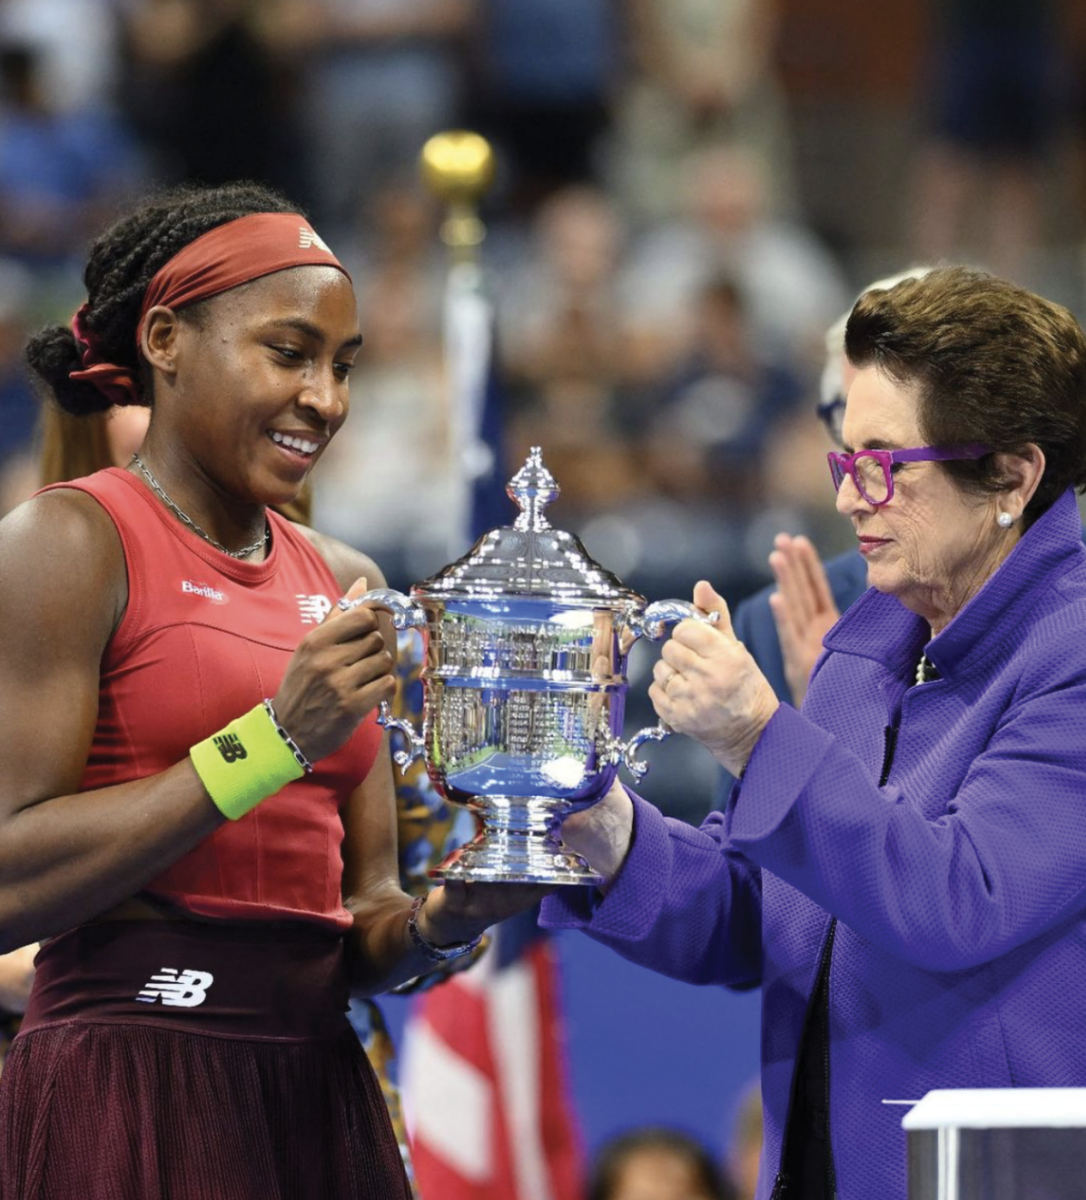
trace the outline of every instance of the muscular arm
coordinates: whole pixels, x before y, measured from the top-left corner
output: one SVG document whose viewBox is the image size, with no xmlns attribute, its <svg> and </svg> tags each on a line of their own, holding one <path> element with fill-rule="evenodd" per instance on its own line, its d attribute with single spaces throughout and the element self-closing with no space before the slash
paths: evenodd
<svg viewBox="0 0 1086 1200">
<path fill-rule="evenodd" d="M 0 790 L 0 952 L 51 936 L 107 911 L 135 894 L 223 822 L 188 758 L 158 774 L 111 787 L 78 792 L 96 726 L 101 658 L 123 614 L 127 598 L 125 558 L 112 521 L 90 496 L 66 489 L 36 497 L 0 523 L 0 761 L 5 765 Z M 276 712 L 312 762 L 336 750 L 392 687 L 391 660 L 372 611 L 337 612 L 301 639 L 275 696 Z"/>
<path fill-rule="evenodd" d="M 188 759 L 157 776 L 86 793 L 78 793 L 96 723 L 100 661 L 123 611 L 127 594 L 123 553 L 113 525 L 95 501 L 79 492 L 63 491 L 40 495 L 0 523 L 0 760 L 4 765 L 0 786 L 0 952 L 58 933 L 105 911 L 136 892 L 223 821 Z"/>
</svg>

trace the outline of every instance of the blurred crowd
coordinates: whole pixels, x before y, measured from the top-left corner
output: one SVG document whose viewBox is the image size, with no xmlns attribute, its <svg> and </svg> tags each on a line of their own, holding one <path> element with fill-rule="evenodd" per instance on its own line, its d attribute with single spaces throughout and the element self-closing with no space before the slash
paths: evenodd
<svg viewBox="0 0 1086 1200">
<path fill-rule="evenodd" d="M 826 554 L 842 548 L 814 410 L 825 328 L 850 304 L 857 282 L 921 259 L 966 258 L 1045 289 L 1077 308 L 1082 230 L 1077 208 L 1083 65 L 1070 0 L 891 0 L 872 15 L 831 0 L 0 0 L 0 512 L 33 488 L 36 411 L 19 359 L 27 328 L 75 309 L 82 296 L 75 264 L 92 234 L 133 194 L 176 180 L 262 179 L 297 199 L 354 273 L 366 346 L 352 387 L 354 415 L 315 475 L 317 524 L 374 554 L 396 586 L 406 586 L 449 561 L 457 475 L 449 451 L 449 396 L 441 342 L 446 257 L 438 235 L 441 205 L 418 181 L 418 150 L 432 132 L 467 126 L 492 139 L 499 172 L 481 210 L 488 234 L 480 255 L 497 309 L 496 346 L 509 474 L 537 444 L 563 490 L 551 522 L 579 533 L 594 557 L 652 597 L 684 593 L 704 573 L 731 599 L 761 584 L 774 532 L 809 533 Z M 886 163 L 846 153 L 863 127 L 897 147 L 897 194 L 888 197 Z M 908 63 L 894 108 L 887 96 L 901 60 Z M 868 233 L 867 210 L 877 209 L 878 239 Z M 848 70 L 871 85 L 848 92 Z"/>
<path fill-rule="evenodd" d="M 563 489 L 549 519 L 581 536 L 590 554 L 648 597 L 683 596 L 704 576 L 731 602 L 767 582 L 766 558 L 777 531 L 808 534 L 826 557 L 849 547 L 823 457 L 830 442 L 815 417 L 827 328 L 848 307 L 861 282 L 921 262 L 966 259 L 1086 312 L 1086 5 L 1070 0 L 675 0 L 0 0 L 0 516 L 38 487 L 42 417 L 21 362 L 27 331 L 74 312 L 83 299 L 79 269 L 88 241 L 135 195 L 178 181 L 267 181 L 299 202 L 354 275 L 365 343 L 352 383 L 352 416 L 314 473 L 314 524 L 373 554 L 394 586 L 407 588 L 468 548 L 452 522 L 461 480 L 450 447 L 450 396 L 442 343 L 447 254 L 439 235 L 443 207 L 418 179 L 418 151 L 433 132 L 470 127 L 492 140 L 498 174 L 480 209 L 488 233 L 479 254 L 496 313 L 494 357 L 502 402 L 503 468 L 510 476 L 535 444 Z M 650 1130 L 601 1156 L 592 1197 L 615 1200 L 752 1194 L 750 1154 L 729 1163 L 734 1193 L 694 1146 Z M 697 821 L 716 788 L 716 766 L 676 739 L 652 748 L 646 796 Z M 637 645 L 630 662 L 630 726 L 656 723 L 646 701 L 648 649 Z M 755 1108 L 739 1146 L 759 1140 Z"/>
</svg>

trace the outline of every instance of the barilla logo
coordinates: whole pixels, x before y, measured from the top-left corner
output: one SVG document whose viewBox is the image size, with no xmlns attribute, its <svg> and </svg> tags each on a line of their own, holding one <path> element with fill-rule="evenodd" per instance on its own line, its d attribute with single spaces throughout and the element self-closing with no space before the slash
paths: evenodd
<svg viewBox="0 0 1086 1200">
<path fill-rule="evenodd" d="M 229 599 L 225 592 L 205 584 L 186 579 L 181 582 L 181 591 L 186 594 L 190 594 L 203 597 L 216 604 L 226 604 Z"/>
<path fill-rule="evenodd" d="M 299 241 L 298 245 L 300 249 L 308 249 L 314 246 L 330 254 L 330 249 L 320 236 L 313 229 L 303 226 L 299 228 Z"/>
<path fill-rule="evenodd" d="M 204 971 L 186 970 L 179 971 L 171 967 L 163 967 L 160 973 L 154 975 L 135 997 L 137 1001 L 154 1004 L 159 1001 L 164 1005 L 174 1007 L 196 1007 L 207 999 L 207 992 L 214 981 L 213 975 Z"/>
</svg>

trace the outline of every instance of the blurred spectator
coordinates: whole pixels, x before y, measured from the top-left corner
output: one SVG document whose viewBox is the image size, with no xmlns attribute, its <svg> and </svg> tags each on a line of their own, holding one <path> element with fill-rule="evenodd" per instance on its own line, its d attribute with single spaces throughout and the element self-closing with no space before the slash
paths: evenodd
<svg viewBox="0 0 1086 1200">
<path fill-rule="evenodd" d="M 351 270 L 359 300 L 360 325 L 366 342 L 351 381 L 352 410 L 350 419 L 329 446 L 314 475 L 314 525 L 376 555 L 392 585 L 407 585 L 445 563 L 457 511 L 449 422 L 449 393 L 445 370 L 442 322 L 447 261 L 437 234 L 437 206 L 418 185 L 390 182 L 366 193 L 343 259 Z"/>
<path fill-rule="evenodd" d="M 156 158 L 157 173 L 166 180 L 193 180 L 212 185 L 245 178 L 271 184 L 293 195 L 306 195 L 301 136 L 296 118 L 297 98 L 293 90 L 295 0 L 127 0 L 124 12 L 128 59 L 125 95 L 129 118 Z"/>
<path fill-rule="evenodd" d="M 562 339 L 556 328 L 571 311 L 580 311 L 593 328 L 598 342 L 615 343 L 619 318 L 616 284 L 625 238 L 624 224 L 612 200 L 604 192 L 586 185 L 572 185 L 553 193 L 536 214 L 531 229 L 531 240 L 520 262 L 511 267 L 500 293 L 504 358 L 508 371 L 537 383 L 562 366 L 564 356 L 554 341 Z M 608 370 L 614 370 L 614 346 L 607 350 L 598 345 L 590 357 L 607 362 Z"/>
<path fill-rule="evenodd" d="M 0 259 L 0 469 L 15 454 L 28 448 L 31 441 L 37 414 L 37 406 L 23 362 L 23 348 L 27 333 L 33 294 L 32 276 L 25 267 L 10 260 Z"/>
<path fill-rule="evenodd" d="M 618 273 L 624 241 L 623 223 L 612 201 L 600 190 L 576 184 L 556 191 L 541 205 L 532 224 L 532 236 L 523 260 L 509 269 L 499 299 L 501 361 L 514 405 L 508 432 L 510 462 L 521 462 L 531 445 L 543 445 L 548 465 L 559 481 L 567 511 L 583 512 L 618 504 L 645 484 L 633 458 L 633 432 L 637 414 L 630 397 L 642 381 L 632 346 L 626 337 L 618 290 Z"/>
<path fill-rule="evenodd" d="M 617 0 L 478 0 L 469 55 L 472 90 L 470 119 L 496 143 L 506 173 L 506 202 L 516 219 L 528 219 L 539 203 L 553 191 L 570 183 L 598 182 L 601 177 L 601 157 L 611 121 L 611 105 L 620 61 L 622 4 Z"/>
<path fill-rule="evenodd" d="M 60 109 L 45 86 L 41 65 L 41 51 L 29 45 L 6 44 L 0 48 L 0 254 L 16 257 L 37 268 L 63 269 L 81 250 L 88 236 L 98 229 L 141 178 L 134 144 L 123 124 L 106 108 Z"/>
<path fill-rule="evenodd" d="M 119 69 L 119 29 L 117 8 L 130 0 L 1 0 L 0 5 L 0 44 L 21 46 L 33 51 L 40 64 L 41 88 L 48 97 L 50 108 L 58 112 L 108 109 L 115 103 Z"/>
<path fill-rule="evenodd" d="M 461 38 L 475 0 L 310 0 L 300 6 L 299 34 L 311 45 L 305 79 L 306 143 L 310 157 L 316 219 L 327 228 L 326 237 L 338 243 L 341 233 L 354 224 L 365 197 L 378 189 L 413 177 L 420 148 L 432 133 L 460 124 L 461 82 L 460 63 Z"/>
<path fill-rule="evenodd" d="M 355 215 L 354 225 L 336 244 L 340 258 L 350 270 L 356 291 L 365 303 L 368 294 L 379 292 L 385 281 L 406 281 L 417 294 L 420 318 L 431 337 L 440 338 L 444 292 L 448 265 L 446 248 L 439 239 L 439 212 L 435 199 L 425 191 L 418 180 L 399 180 L 365 189 Z"/>
<path fill-rule="evenodd" d="M 617 110 L 615 177 L 623 206 L 638 220 L 654 220 L 674 215 L 680 206 L 680 167 L 685 157 L 710 143 L 727 141 L 755 152 L 765 166 L 770 207 L 775 211 L 791 209 L 794 186 L 790 130 L 784 94 L 776 76 L 774 58 L 779 20 L 780 0 L 632 0 L 629 6 L 632 59 L 638 70 L 631 74 L 621 92 Z"/>
<path fill-rule="evenodd" d="M 732 1200 L 734 1193 L 709 1153 L 696 1139 L 678 1130 L 662 1127 L 649 1127 L 630 1131 L 614 1138 L 601 1149 L 593 1166 L 586 1200 Z"/>
<path fill-rule="evenodd" d="M 110 466 L 126 467 L 142 445 L 150 419 L 150 409 L 140 405 L 116 406 L 104 413 L 75 417 L 51 402 L 43 405 L 41 415 L 40 487 L 79 478 Z"/>
<path fill-rule="evenodd" d="M 664 362 L 689 340 L 694 298 L 707 280 L 724 273 L 736 281 L 747 301 L 752 334 L 760 353 L 808 363 L 818 358 L 824 327 L 845 304 L 850 291 L 835 260 L 804 226 L 770 216 L 762 166 L 754 154 L 733 145 L 717 144 L 694 152 L 683 164 L 682 213 L 653 227 L 635 247 L 627 277 L 628 303 L 644 339 L 654 339 Z"/>
<path fill-rule="evenodd" d="M 40 487 L 88 475 L 107 466 L 125 467 L 142 443 L 150 416 L 149 409 L 139 406 L 114 407 L 105 413 L 79 417 L 66 413 L 51 401 L 27 407 L 39 417 L 35 437 L 20 452 L 10 457 L 0 470 L 0 516 L 28 498 Z"/>
<path fill-rule="evenodd" d="M 927 78 L 920 94 L 927 98 L 926 135 L 915 163 L 911 239 L 913 252 L 926 260 L 974 258 L 994 272 L 1027 284 L 1037 266 L 1033 259 L 1041 239 L 1044 157 L 1065 129 L 1069 114 L 1066 91 L 1068 65 L 1060 36 L 1058 0 L 943 0 L 930 6 L 932 25 Z"/>
<path fill-rule="evenodd" d="M 694 299 L 693 339 L 663 387 L 645 436 L 645 455 L 650 477 L 660 491 L 693 504 L 707 501 L 722 508 L 732 520 L 743 520 L 764 504 L 764 459 L 774 425 L 795 410 L 804 392 L 803 383 L 787 363 L 762 356 L 752 337 L 741 291 L 728 276 L 708 279 Z"/>
<path fill-rule="evenodd" d="M 763 1117 L 760 1082 L 757 1078 L 742 1092 L 726 1153 L 728 1173 L 735 1187 L 735 1200 L 755 1200 L 763 1135 Z"/>
<path fill-rule="evenodd" d="M 453 499 L 458 482 L 452 461 L 449 431 L 449 399 L 440 329 L 428 276 L 405 270 L 401 261 L 371 274 L 359 287 L 359 313 L 365 344 L 352 379 L 352 414 L 326 451 L 314 476 L 314 524 L 325 532 L 357 546 L 363 545 L 379 559 L 391 584 L 402 586 L 443 565 L 454 532 L 450 525 L 459 510 Z"/>
</svg>

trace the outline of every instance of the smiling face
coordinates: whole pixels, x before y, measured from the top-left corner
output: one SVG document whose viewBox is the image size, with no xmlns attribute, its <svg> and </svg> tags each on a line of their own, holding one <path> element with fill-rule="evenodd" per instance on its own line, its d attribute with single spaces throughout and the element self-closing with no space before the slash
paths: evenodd
<svg viewBox="0 0 1086 1200">
<path fill-rule="evenodd" d="M 150 356 L 156 367 L 155 410 L 147 445 L 157 461 L 167 463 L 176 501 L 184 494 L 197 509 L 210 507 L 199 493 L 209 490 L 226 506 L 283 504 L 292 499 L 349 411 L 348 379 L 360 342 L 354 294 L 349 280 L 337 269 L 319 266 L 302 266 L 274 273 L 207 300 L 189 319 L 164 318 L 161 328 L 149 321 Z"/>
<path fill-rule="evenodd" d="M 837 494 L 837 510 L 851 519 L 868 565 L 868 584 L 899 599 L 907 608 L 928 620 L 937 634 L 979 589 L 1013 547 L 1018 532 L 1004 530 L 997 524 L 1001 496 L 965 494 L 936 462 L 894 464 L 894 496 L 890 502 L 878 508 L 866 502 L 848 477 Z M 843 431 L 847 450 L 865 448 L 897 449 L 923 446 L 915 387 L 897 382 L 873 365 L 858 370 L 849 389 Z"/>
</svg>

